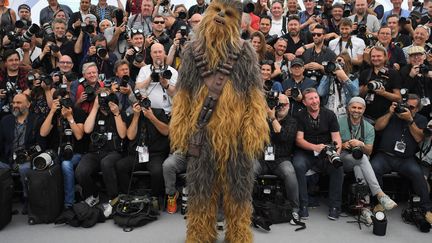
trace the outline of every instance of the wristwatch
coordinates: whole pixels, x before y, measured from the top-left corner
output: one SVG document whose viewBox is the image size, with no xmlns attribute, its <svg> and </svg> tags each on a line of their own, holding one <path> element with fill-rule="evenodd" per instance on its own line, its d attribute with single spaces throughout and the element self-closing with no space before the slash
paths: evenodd
<svg viewBox="0 0 432 243">
<path fill-rule="evenodd" d="M 407 124 L 410 126 L 413 124 L 414 124 L 414 120 L 412 120 Z"/>
</svg>

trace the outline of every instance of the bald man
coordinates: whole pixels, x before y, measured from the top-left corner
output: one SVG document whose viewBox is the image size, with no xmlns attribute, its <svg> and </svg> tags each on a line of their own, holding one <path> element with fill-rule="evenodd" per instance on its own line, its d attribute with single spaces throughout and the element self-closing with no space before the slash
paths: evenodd
<svg viewBox="0 0 432 243">
<path fill-rule="evenodd" d="M 14 96 L 12 103 L 12 114 L 6 115 L 0 122 L 0 168 L 7 168 L 17 170 L 21 177 L 21 182 L 23 186 L 24 205 L 22 213 L 27 215 L 27 201 L 28 193 L 24 178 L 30 170 L 30 161 L 26 159 L 21 159 L 17 158 L 19 154 L 28 150 L 33 146 L 37 144 L 41 145 L 43 147 L 44 144 L 39 132 L 42 121 L 34 114 L 29 112 L 29 110 L 31 103 L 29 96 L 22 94 L 18 94 Z"/>
<path fill-rule="evenodd" d="M 140 70 L 136 80 L 136 89 L 139 89 L 143 95 L 149 97 L 152 108 L 157 108 L 164 109 L 166 114 L 170 114 L 172 106 L 172 98 L 176 91 L 175 87 L 177 80 L 178 73 L 175 69 L 165 63 L 166 55 L 163 44 L 156 43 L 151 46 L 150 53 L 152 60 L 152 64 L 144 66 Z"/>
</svg>

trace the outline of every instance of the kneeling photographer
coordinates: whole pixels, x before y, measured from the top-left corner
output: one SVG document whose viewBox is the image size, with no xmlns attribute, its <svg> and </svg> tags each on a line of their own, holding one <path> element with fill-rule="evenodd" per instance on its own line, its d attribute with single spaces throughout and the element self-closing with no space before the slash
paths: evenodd
<svg viewBox="0 0 432 243">
<path fill-rule="evenodd" d="M 296 139 L 296 143 L 298 148 L 294 153 L 293 164 L 295 169 L 299 187 L 299 197 L 300 205 L 299 216 L 304 219 L 308 217 L 308 197 L 306 176 L 306 172 L 310 169 L 318 169 L 329 174 L 329 213 L 328 218 L 332 220 L 338 219 L 340 213 L 342 198 L 343 170 L 341 161 L 339 156 L 341 149 L 341 139 L 339 131 L 339 125 L 335 114 L 331 111 L 325 108 L 320 107 L 320 99 L 317 91 L 313 88 L 308 88 L 303 91 L 303 99 L 306 109 L 299 112 L 297 119 L 298 129 Z"/>
<path fill-rule="evenodd" d="M 358 80 L 357 76 L 351 74 L 352 70 L 352 65 L 350 56 L 347 52 L 343 52 L 336 58 L 336 63 L 328 62 L 325 68 L 325 74 L 321 80 L 317 89 L 320 96 L 322 100 L 322 104 L 328 109 L 334 112 L 337 117 L 347 114 L 346 107 L 347 104 L 351 98 L 359 94 L 359 87 Z"/>
<path fill-rule="evenodd" d="M 131 141 L 129 145 L 129 156 L 116 162 L 120 193 L 128 193 L 128 188 L 131 172 L 139 170 L 146 170 L 150 171 L 151 181 L 152 196 L 158 197 L 161 203 L 164 197 L 164 182 L 162 164 L 169 154 L 168 125 L 168 119 L 163 109 L 157 109 L 151 108 L 151 102 L 147 97 L 143 97 L 139 90 L 135 90 L 133 96 L 135 97 L 133 107 L 134 114 L 128 123 L 127 137 Z"/>
<path fill-rule="evenodd" d="M 38 116 L 28 111 L 31 103 L 30 97 L 24 94 L 17 94 L 13 97 L 12 104 L 12 114 L 9 114 L 3 117 L 0 122 L 0 168 L 8 168 L 19 172 L 21 181 L 23 188 L 23 197 L 24 205 L 22 213 L 26 215 L 27 211 L 28 194 L 27 185 L 25 178 L 27 174 L 31 169 L 31 162 L 35 154 L 41 152 L 44 144 L 44 139 L 40 136 L 38 132 L 41 125 L 42 121 Z"/>
<path fill-rule="evenodd" d="M 85 112 L 79 108 L 74 107 L 73 103 L 66 89 L 61 87 L 53 93 L 54 100 L 51 109 L 41 127 L 40 134 L 42 137 L 47 138 L 48 143 L 47 147 L 58 153 L 61 163 L 64 182 L 64 203 L 65 209 L 71 208 L 75 201 L 75 178 L 74 169 L 78 164 L 83 153 L 85 153 L 87 145 L 83 139 L 84 133 L 84 124 L 86 117 Z"/>
<path fill-rule="evenodd" d="M 277 101 L 268 103 L 267 111 L 269 127 L 270 127 L 270 143 L 266 147 L 264 155 L 255 169 L 255 175 L 271 173 L 276 175 L 283 180 L 286 192 L 286 196 L 293 209 L 293 211 L 297 213 L 299 208 L 298 187 L 297 180 L 294 168 L 291 163 L 297 130 L 297 123 L 296 119 L 289 115 L 290 102 L 286 95 L 275 92 L 276 95 L 270 94 L 272 99 L 271 100 Z M 276 106 L 272 105 L 276 102 Z"/>
<path fill-rule="evenodd" d="M 417 113 L 422 107 L 420 99 L 416 94 L 408 94 L 406 101 L 398 103 L 394 102 L 391 105 L 386 114 L 377 119 L 375 126 L 375 131 L 382 131 L 383 138 L 378 145 L 378 151 L 371 160 L 371 164 L 380 185 L 382 188 L 383 184 L 382 176 L 396 170 L 401 175 L 408 178 L 416 195 L 420 196 L 420 202 L 419 204 L 426 214 L 425 215 L 429 223 L 432 223 L 432 203 L 430 199 L 427 183 L 424 178 L 422 169 L 415 159 L 415 153 L 418 149 L 418 143 L 423 140 L 423 129 L 427 126 L 427 121 L 425 117 Z"/>
<path fill-rule="evenodd" d="M 97 172 L 102 171 L 102 177 L 107 189 L 108 198 L 111 200 L 117 197 L 118 193 L 117 177 L 115 167 L 115 163 L 122 158 L 121 153 L 123 149 L 123 145 L 127 129 L 125 121 L 126 114 L 120 111 L 118 104 L 117 96 L 104 87 L 97 92 L 97 97 L 91 111 L 84 124 L 84 132 L 90 135 L 91 142 L 89 148 L 89 153 L 85 154 L 82 158 L 76 169 L 76 178 L 83 191 L 83 195 L 86 199 L 85 201 L 88 205 L 93 206 L 99 203 L 99 190 L 92 176 Z"/>
<path fill-rule="evenodd" d="M 386 195 L 381 188 L 370 164 L 369 157 L 372 153 L 375 134 L 374 128 L 370 123 L 363 119 L 363 114 L 367 105 L 362 97 L 353 97 L 349 102 L 347 108 L 347 115 L 341 116 L 338 120 L 342 142 L 342 146 L 341 159 L 345 172 L 349 172 L 353 171 L 358 184 L 368 185 L 373 196 L 377 196 L 377 198 L 385 210 L 390 210 L 398 205 Z M 369 216 L 366 220 L 369 224 L 373 222 Z M 370 212 L 369 215 L 373 215 Z"/>
<path fill-rule="evenodd" d="M 409 64 L 401 69 L 401 76 L 405 77 L 402 84 L 402 88 L 407 88 L 412 93 L 417 94 L 421 98 L 421 102 L 423 107 L 419 112 L 429 120 L 432 118 L 431 116 L 432 108 L 431 102 L 432 98 L 432 84 L 431 67 L 425 63 L 426 57 L 426 53 L 423 47 L 419 46 L 413 46 L 408 49 L 408 54 Z"/>
</svg>

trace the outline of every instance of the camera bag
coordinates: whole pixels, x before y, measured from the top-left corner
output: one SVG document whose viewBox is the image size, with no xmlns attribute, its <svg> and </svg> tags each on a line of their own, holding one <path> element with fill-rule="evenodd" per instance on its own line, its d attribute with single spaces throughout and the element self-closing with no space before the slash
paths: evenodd
<svg viewBox="0 0 432 243">
<path fill-rule="evenodd" d="M 64 189 L 63 186 L 63 178 L 60 164 L 54 164 L 54 165 L 44 170 L 32 170 L 27 173 L 28 189 L 28 224 L 53 223 L 63 210 L 64 197 L 63 194 Z"/>
<path fill-rule="evenodd" d="M 154 207 L 151 199 L 148 195 L 140 196 L 134 196 L 126 194 L 121 194 L 123 195 L 119 195 L 119 199 L 115 209 L 113 218 L 115 223 L 119 226 L 123 228 L 123 231 L 128 232 L 132 231 L 135 227 L 139 227 L 156 220 L 159 213 Z"/>
<path fill-rule="evenodd" d="M 0 169 L 0 230 L 6 226 L 11 220 L 12 216 L 12 207 L 13 187 L 13 182 L 10 170 L 8 169 Z"/>
</svg>

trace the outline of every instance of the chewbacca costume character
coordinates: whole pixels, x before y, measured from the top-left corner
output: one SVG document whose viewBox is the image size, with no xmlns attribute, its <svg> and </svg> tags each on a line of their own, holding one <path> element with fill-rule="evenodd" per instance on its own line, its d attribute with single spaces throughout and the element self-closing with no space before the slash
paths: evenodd
<svg viewBox="0 0 432 243">
<path fill-rule="evenodd" d="M 196 38 L 183 49 L 182 63 L 179 72 L 179 78 L 176 86 L 178 90 L 173 102 L 172 118 L 170 122 L 170 134 L 172 149 L 182 151 L 188 154 L 187 179 L 188 185 L 187 242 L 213 242 L 217 239 L 216 220 L 219 199 L 222 198 L 226 224 L 226 232 L 225 241 L 230 242 L 252 242 L 252 233 L 250 228 L 252 211 L 251 197 L 253 186 L 253 159 L 261 155 L 268 140 L 269 129 L 266 120 L 266 103 L 262 90 L 261 77 L 255 52 L 249 43 L 243 42 L 240 38 L 241 5 L 240 1 L 214 0 L 209 6 L 196 33 Z"/>
</svg>

